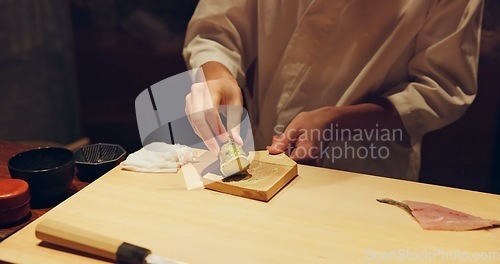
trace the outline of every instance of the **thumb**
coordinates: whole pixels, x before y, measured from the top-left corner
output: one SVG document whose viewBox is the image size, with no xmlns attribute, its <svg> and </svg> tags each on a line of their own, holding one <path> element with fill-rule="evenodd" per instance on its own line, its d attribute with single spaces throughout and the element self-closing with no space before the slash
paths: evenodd
<svg viewBox="0 0 500 264">
<path fill-rule="evenodd" d="M 243 111 L 243 107 L 238 105 L 227 105 L 225 106 L 221 106 L 221 111 L 227 118 L 227 125 L 228 131 L 230 135 L 236 143 L 240 145 L 240 146 L 243 145 L 243 141 L 240 134 L 241 120 Z"/>
<path fill-rule="evenodd" d="M 285 134 L 277 135 L 273 136 L 273 141 L 271 145 L 266 147 L 270 154 L 278 154 L 282 153 L 292 144 L 292 140 L 291 140 L 286 136 L 287 134 L 283 133 Z"/>
<path fill-rule="evenodd" d="M 266 148 L 269 152 L 271 154 L 278 154 L 284 152 L 288 148 L 294 145 L 300 133 L 299 129 L 297 129 L 295 123 L 292 121 L 287 127 L 283 134 L 273 136 L 273 141 L 271 145 Z"/>
<path fill-rule="evenodd" d="M 230 129 L 230 134 L 233 139 L 238 145 L 242 146 L 244 142 L 243 141 L 240 134 L 240 125 L 236 125 L 236 126 Z"/>
</svg>

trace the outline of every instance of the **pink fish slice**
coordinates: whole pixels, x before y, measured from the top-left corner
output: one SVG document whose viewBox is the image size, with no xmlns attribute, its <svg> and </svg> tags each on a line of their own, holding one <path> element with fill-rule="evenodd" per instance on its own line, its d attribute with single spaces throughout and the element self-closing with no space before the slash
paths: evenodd
<svg viewBox="0 0 500 264">
<path fill-rule="evenodd" d="M 406 211 L 416 219 L 424 230 L 438 230 L 459 231 L 463 231 L 488 228 L 500 227 L 500 221 L 497 220 L 485 219 L 461 212 L 435 204 L 412 201 L 404 201 L 400 202 L 390 199 L 377 199 L 380 203 L 385 203 L 396 206 Z"/>
</svg>

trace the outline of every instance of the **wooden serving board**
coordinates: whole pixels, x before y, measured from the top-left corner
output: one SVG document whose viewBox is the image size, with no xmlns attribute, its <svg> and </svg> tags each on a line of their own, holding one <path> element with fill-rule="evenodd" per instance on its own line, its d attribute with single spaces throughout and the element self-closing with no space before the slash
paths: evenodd
<svg viewBox="0 0 500 264">
<path fill-rule="evenodd" d="M 221 175 L 210 173 L 202 177 L 205 188 L 225 193 L 248 198 L 263 201 L 268 201 L 289 182 L 296 177 L 298 172 L 297 165 L 294 161 L 284 154 L 274 155 L 269 155 L 267 151 L 257 151 L 250 154 L 251 164 L 246 174 L 232 176 L 224 179 Z"/>
</svg>

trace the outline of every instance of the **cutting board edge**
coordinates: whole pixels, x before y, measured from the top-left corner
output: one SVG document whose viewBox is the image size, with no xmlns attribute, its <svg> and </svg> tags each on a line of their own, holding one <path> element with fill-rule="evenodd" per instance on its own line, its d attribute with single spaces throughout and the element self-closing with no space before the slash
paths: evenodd
<svg viewBox="0 0 500 264">
<path fill-rule="evenodd" d="M 240 188 L 235 188 L 227 189 L 227 185 L 220 184 L 219 182 L 215 182 L 205 185 L 205 189 L 207 189 L 225 194 L 227 194 L 239 197 L 245 198 L 267 202 L 268 198 L 266 192 L 261 190 L 256 190 L 239 187 Z"/>
<path fill-rule="evenodd" d="M 215 181 L 205 182 L 204 187 L 207 189 L 217 191 L 223 193 L 246 198 L 267 202 L 273 197 L 290 182 L 298 175 L 298 168 L 296 163 L 287 173 L 270 187 L 269 189 L 265 190 L 252 189 L 244 187 L 233 185 L 226 184 L 219 181 Z"/>
<path fill-rule="evenodd" d="M 267 191 L 267 200 L 265 201 L 269 201 L 272 198 L 282 189 L 295 179 L 298 175 L 298 169 L 296 164 L 295 166 L 293 166 L 291 170 L 274 185 Z"/>
</svg>

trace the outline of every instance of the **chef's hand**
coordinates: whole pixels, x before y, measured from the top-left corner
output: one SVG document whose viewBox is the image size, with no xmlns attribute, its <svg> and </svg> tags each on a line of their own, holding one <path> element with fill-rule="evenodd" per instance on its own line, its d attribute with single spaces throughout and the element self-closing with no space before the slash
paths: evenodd
<svg viewBox="0 0 500 264">
<path fill-rule="evenodd" d="M 313 111 L 299 113 L 286 128 L 283 134 L 273 136 L 273 140 L 272 145 L 267 147 L 270 154 L 277 154 L 288 151 L 288 154 L 291 158 L 299 163 L 313 165 L 320 165 L 321 162 L 320 153 L 323 144 L 325 143 L 321 136 L 323 132 L 331 123 L 336 114 L 331 108 L 321 108 Z"/>
<path fill-rule="evenodd" d="M 239 145 L 243 144 L 240 134 L 240 125 L 242 112 L 243 102 L 241 90 L 238 86 L 236 81 L 229 72 L 226 67 L 219 63 L 215 62 L 210 62 L 202 66 L 205 77 L 207 81 L 193 84 L 191 88 L 191 92 L 187 95 L 185 111 L 189 121 L 195 132 L 199 137 L 203 139 L 204 143 L 213 154 L 217 155 L 220 149 L 217 139 L 221 142 L 225 142 L 229 140 L 229 134 Z M 220 118 L 219 111 L 226 116 L 228 132 L 222 123 Z"/>
<path fill-rule="evenodd" d="M 395 107 L 387 99 L 379 98 L 371 102 L 348 106 L 331 106 L 322 108 L 308 112 L 303 112 L 296 116 L 281 135 L 273 137 L 272 145 L 267 147 L 270 154 L 278 154 L 286 151 L 290 151 L 289 156 L 297 162 L 314 165 L 319 165 L 321 162 L 321 149 L 327 147 L 326 143 L 324 138 L 319 138 L 323 135 L 323 131 L 328 128 L 331 124 L 335 124 L 335 129 L 362 129 L 372 131 L 382 129 L 386 129 L 390 131 L 401 131 L 401 138 L 395 138 L 394 141 L 402 147 L 411 148 L 411 139 L 403 124 L 401 119 Z"/>
</svg>

